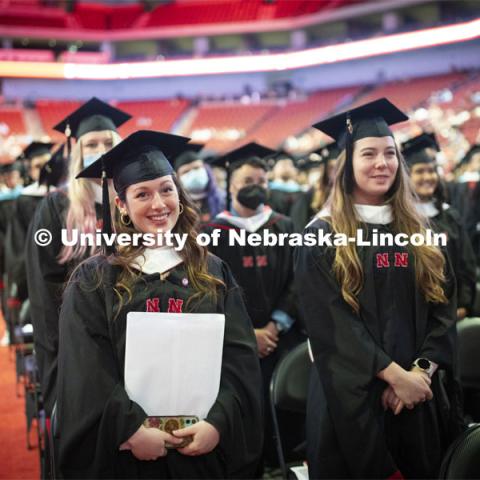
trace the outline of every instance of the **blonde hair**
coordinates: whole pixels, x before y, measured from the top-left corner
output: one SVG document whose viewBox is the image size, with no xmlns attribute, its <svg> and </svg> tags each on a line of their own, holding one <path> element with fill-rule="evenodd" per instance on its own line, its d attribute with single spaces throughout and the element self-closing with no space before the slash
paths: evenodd
<svg viewBox="0 0 480 480">
<path fill-rule="evenodd" d="M 399 164 L 395 180 L 386 196 L 385 203 L 391 205 L 393 214 L 393 233 L 405 233 L 409 236 L 415 233 L 425 234 L 428 226 L 428 220 L 419 215 L 415 207 L 415 194 L 410 182 L 406 165 L 396 146 L 396 151 Z M 442 286 L 445 282 L 445 258 L 438 247 L 425 245 L 419 246 L 408 245 L 409 252 L 413 254 L 416 282 L 427 301 L 435 303 L 446 303 L 447 299 Z M 340 232 L 345 234 L 349 237 L 355 237 L 357 230 L 366 226 L 356 218 L 353 196 L 345 193 L 343 185 L 345 172 L 346 155 L 344 150 L 338 158 L 337 171 L 331 197 L 329 201 L 331 214 L 329 221 L 334 232 Z M 364 282 L 364 271 L 355 245 L 349 242 L 347 246 L 336 249 L 333 270 L 341 288 L 342 295 L 345 301 L 358 313 L 360 308 L 358 298 Z"/>
<path fill-rule="evenodd" d="M 68 173 L 68 189 L 69 207 L 66 214 L 65 227 L 69 236 L 71 235 L 73 230 L 77 230 L 79 235 L 82 233 L 95 233 L 97 220 L 96 216 L 94 187 L 90 180 L 81 178 L 76 180 L 75 176 L 84 168 L 83 161 L 83 151 L 82 138 L 80 138 L 72 150 L 71 160 Z M 72 246 L 63 246 L 60 252 L 58 259 L 60 264 L 64 264 L 74 260 L 79 260 L 83 258 L 87 251 L 86 245 L 82 245 L 83 242 L 77 242 Z M 121 137 L 117 132 L 111 131 L 113 147 L 121 142 Z M 97 247 L 91 245 L 89 253 L 91 256 L 95 253 Z"/>
</svg>

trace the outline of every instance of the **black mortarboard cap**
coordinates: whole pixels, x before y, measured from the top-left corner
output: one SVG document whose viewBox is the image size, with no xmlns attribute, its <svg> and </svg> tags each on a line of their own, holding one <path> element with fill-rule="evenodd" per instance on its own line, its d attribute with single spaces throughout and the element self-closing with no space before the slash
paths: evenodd
<svg viewBox="0 0 480 480">
<path fill-rule="evenodd" d="M 29 144 L 23 151 L 22 157 L 28 159 L 48 153 L 50 153 L 50 151 L 54 145 L 53 143 L 45 142 L 40 142 L 34 141 Z"/>
<path fill-rule="evenodd" d="M 214 159 L 210 164 L 214 166 L 226 168 L 227 172 L 226 181 L 226 192 L 227 196 L 226 203 L 226 209 L 229 210 L 231 201 L 229 192 L 230 178 L 233 171 L 239 168 L 246 162 L 253 158 L 264 159 L 271 156 L 277 152 L 256 142 L 251 142 L 249 143 L 230 151 L 223 155 Z M 267 170 L 268 166 L 265 162 L 265 167 Z"/>
<path fill-rule="evenodd" d="M 116 108 L 111 106 L 95 97 L 94 97 L 77 109 L 56 125 L 53 128 L 69 137 L 79 138 L 86 133 L 93 131 L 111 130 L 114 131 L 120 126 L 130 119 L 131 115 Z"/>
<path fill-rule="evenodd" d="M 334 141 L 314 150 L 307 155 L 309 156 L 313 154 L 316 154 L 320 156 L 320 160 L 323 164 L 329 160 L 337 158 L 341 151 L 336 141 Z"/>
<path fill-rule="evenodd" d="M 432 133 L 423 133 L 401 144 L 402 153 L 405 159 L 406 163 L 410 166 L 421 163 L 435 163 L 435 158 L 426 149 L 434 149 L 439 151 L 439 146 L 434 134 Z"/>
<path fill-rule="evenodd" d="M 475 154 L 480 153 L 480 144 L 475 144 L 471 146 L 471 147 L 460 161 L 456 167 L 456 169 L 469 163 L 472 158 Z"/>
<path fill-rule="evenodd" d="M 1 172 L 2 174 L 7 173 L 14 172 L 12 171 L 17 171 L 21 173 L 23 172 L 23 167 L 21 163 L 22 162 L 15 160 L 17 161 L 15 161 L 11 163 L 2 165 L 1 168 Z"/>
<path fill-rule="evenodd" d="M 433 149 L 440 152 L 440 147 L 434 133 L 427 133 L 425 132 L 404 142 L 401 145 L 402 154 L 406 155 L 426 149 Z"/>
<path fill-rule="evenodd" d="M 184 146 L 187 150 L 182 153 L 176 157 L 173 163 L 174 167 L 176 171 L 182 166 L 194 162 L 200 158 L 198 154 L 203 148 L 204 144 L 193 143 L 189 143 Z"/>
<path fill-rule="evenodd" d="M 265 159 L 267 163 L 270 168 L 273 168 L 278 161 L 287 159 L 290 160 L 295 163 L 297 161 L 296 160 L 293 155 L 282 148 L 276 151 L 271 155 L 266 156 Z"/>
<path fill-rule="evenodd" d="M 223 155 L 215 159 L 212 163 L 213 166 L 218 166 L 226 168 L 235 169 L 241 166 L 245 162 L 254 157 L 263 159 L 276 153 L 276 151 L 255 142 L 251 142 L 240 147 L 230 151 Z"/>
<path fill-rule="evenodd" d="M 39 185 L 46 185 L 48 189 L 52 186 L 58 186 L 66 177 L 68 169 L 68 163 L 64 154 L 65 144 L 63 144 L 52 156 L 50 160 L 44 165 L 40 171 L 39 178 Z"/>
<path fill-rule="evenodd" d="M 315 124 L 313 127 L 325 133 L 337 141 L 339 148 L 346 150 L 346 157 L 344 183 L 344 188 L 347 193 L 353 193 L 354 181 L 352 158 L 354 142 L 363 138 L 393 136 L 389 126 L 398 123 L 408 120 L 407 116 L 386 98 L 381 98 L 350 110 L 340 113 Z"/>
<path fill-rule="evenodd" d="M 115 189 L 118 195 L 123 195 L 127 187 L 134 184 L 174 173 L 170 160 L 176 157 L 179 153 L 184 151 L 189 138 L 161 132 L 141 130 L 132 134 L 78 174 L 75 178 L 102 178 L 103 202 L 103 232 L 111 234 L 111 219 L 107 179 L 112 178 Z"/>
</svg>

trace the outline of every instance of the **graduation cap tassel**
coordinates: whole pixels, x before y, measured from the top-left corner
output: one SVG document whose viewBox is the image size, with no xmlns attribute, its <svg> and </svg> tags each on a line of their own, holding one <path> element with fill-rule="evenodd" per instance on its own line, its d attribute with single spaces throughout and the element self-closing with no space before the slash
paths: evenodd
<svg viewBox="0 0 480 480">
<path fill-rule="evenodd" d="M 230 182 L 231 175 L 229 162 L 226 162 L 226 211 L 230 213 L 231 205 Z"/>
<path fill-rule="evenodd" d="M 347 126 L 346 133 L 346 143 L 345 147 L 346 155 L 345 165 L 344 182 L 344 189 L 347 194 L 352 194 L 354 186 L 353 159 L 353 127 L 350 116 L 351 115 L 347 114 L 346 125 Z"/>
<path fill-rule="evenodd" d="M 68 163 L 70 163 L 71 157 L 71 152 L 72 148 L 71 141 L 71 129 L 69 124 L 68 123 L 65 130 L 65 134 L 67 138 L 67 159 Z"/>
<path fill-rule="evenodd" d="M 102 164 L 102 217 L 103 223 L 101 232 L 111 236 L 112 230 L 112 223 L 110 207 L 110 202 L 108 186 L 108 180 L 104 166 Z M 107 255 L 114 253 L 115 250 L 113 244 L 112 246 L 106 245 L 105 247 L 105 251 Z"/>
</svg>

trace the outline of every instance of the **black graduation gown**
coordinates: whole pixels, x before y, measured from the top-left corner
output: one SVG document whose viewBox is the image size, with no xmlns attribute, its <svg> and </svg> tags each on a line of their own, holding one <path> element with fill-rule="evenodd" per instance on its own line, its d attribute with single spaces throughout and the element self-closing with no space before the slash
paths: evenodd
<svg viewBox="0 0 480 480">
<path fill-rule="evenodd" d="M 5 302 L 8 295 L 5 289 L 4 280 L 4 275 L 6 271 L 5 252 L 5 246 L 7 230 L 11 220 L 14 208 L 15 199 L 6 200 L 0 201 L 0 288 L 0 292 L 2 296 L 2 306 L 3 314 L 6 314 Z"/>
<path fill-rule="evenodd" d="M 297 199 L 301 196 L 302 192 L 286 192 L 281 190 L 271 189 L 270 188 L 268 198 L 268 205 L 275 211 L 286 216 L 291 216 L 291 210 Z"/>
<path fill-rule="evenodd" d="M 458 385 L 452 381 L 449 392 L 452 407 L 447 420 L 438 413 L 446 404 L 437 371 L 433 379 L 434 400 L 420 405 L 411 411 L 406 409 L 397 417 L 381 408 L 381 396 L 387 384 L 375 376 L 394 360 L 408 370 L 416 357 L 425 357 L 435 362 L 452 378 L 455 368 L 456 312 L 454 277 L 447 273 L 446 295 L 450 303 L 434 305 L 426 302 L 416 284 L 413 268 L 414 260 L 407 250 L 397 247 L 359 247 L 359 254 L 364 270 L 364 285 L 359 295 L 360 316 L 344 300 L 332 270 L 334 247 L 298 247 L 295 252 L 295 273 L 314 359 L 314 365 L 307 405 L 307 454 L 310 478 L 387 478 L 399 470 L 408 478 L 435 478 L 446 446 L 461 426 L 456 399 Z M 314 233 L 319 229 L 330 232 L 330 226 L 326 221 L 318 219 L 304 231 Z M 379 231 L 385 231 L 388 226 L 376 225 Z"/>
<path fill-rule="evenodd" d="M 276 309 L 282 310 L 296 318 L 295 297 L 293 291 L 293 248 L 276 246 L 251 246 L 229 245 L 229 230 L 242 230 L 227 221 L 229 220 L 217 216 L 213 221 L 204 227 L 205 232 L 210 233 L 214 229 L 220 229 L 221 235 L 217 246 L 212 245 L 208 247 L 211 252 L 218 256 L 229 265 L 247 300 L 247 309 L 255 328 L 262 328 L 270 322 L 272 312 Z M 291 220 L 273 211 L 268 220 L 255 233 L 261 233 L 265 230 L 274 234 L 293 233 L 293 226 Z"/>
<path fill-rule="evenodd" d="M 267 410 L 266 419 L 265 455 L 268 462 L 274 464 L 277 460 L 274 443 L 272 439 L 272 427 L 268 400 L 270 382 L 275 366 L 281 357 L 305 339 L 293 284 L 293 248 L 288 246 L 251 246 L 229 245 L 228 239 L 230 229 L 241 230 L 227 221 L 228 219 L 216 217 L 203 231 L 210 232 L 214 229 L 220 229 L 221 235 L 217 246 L 208 246 L 210 251 L 224 260 L 229 266 L 243 292 L 249 315 L 255 328 L 264 328 L 272 319 L 273 310 L 279 309 L 289 314 L 296 321 L 287 333 L 280 334 L 277 348 L 266 357 L 261 359 L 260 363 L 262 371 L 265 406 Z M 290 219 L 273 211 L 268 221 L 255 232 L 261 234 L 264 230 L 276 234 L 293 233 L 293 225 Z"/>
<path fill-rule="evenodd" d="M 119 270 L 109 264 L 104 256 L 89 259 L 81 265 L 66 288 L 60 318 L 60 338 L 57 412 L 59 439 L 59 467 L 65 478 L 251 478 L 256 468 L 262 444 L 261 419 L 261 382 L 254 335 L 241 295 L 228 267 L 216 257 L 208 256 L 209 273 L 224 281 L 226 288 L 220 291 L 216 303 L 206 299 L 187 308 L 187 300 L 194 291 L 184 285 L 186 274 L 183 264 L 173 268 L 166 280 L 161 280 L 159 274 L 143 274 L 132 290 L 132 301 L 119 310 L 119 300 L 113 289 Z M 146 311 L 148 302 L 154 301 L 160 311 L 167 312 L 171 301 L 183 300 L 183 312 L 191 311 L 199 313 L 224 313 L 226 317 L 220 387 L 218 396 L 206 419 L 220 431 L 220 444 L 212 453 L 191 458 L 170 450 L 167 456 L 154 461 L 139 461 L 128 451 L 118 452 L 119 446 L 137 431 L 147 416 L 141 406 L 129 399 L 124 387 L 124 375 L 126 328 L 126 316 L 129 311 Z M 98 287 L 98 272 L 102 280 Z"/>
<path fill-rule="evenodd" d="M 2 279 L 5 271 L 5 245 L 6 237 L 8 226 L 12 217 L 14 210 L 15 199 L 6 200 L 0 201 L 0 273 L 1 275 L 0 280 Z"/>
<path fill-rule="evenodd" d="M 475 187 L 474 191 L 472 193 L 472 200 L 468 210 L 465 222 L 468 234 L 471 241 L 474 252 L 475 253 L 477 266 L 480 266 L 480 182 L 478 182 Z"/>
<path fill-rule="evenodd" d="M 314 189 L 313 188 L 301 194 L 298 198 L 292 207 L 291 212 L 291 217 L 294 224 L 295 231 L 302 232 L 303 230 L 312 218 L 317 212 L 314 212 L 311 206 L 312 201 L 314 193 Z"/>
<path fill-rule="evenodd" d="M 464 182 L 460 183 L 454 182 L 450 182 L 446 184 L 449 202 L 461 216 L 462 223 L 465 223 L 471 208 L 475 206 L 473 199 L 474 194 L 473 193 L 479 182 Z"/>
<path fill-rule="evenodd" d="M 32 220 L 36 209 L 43 197 L 39 196 L 21 195 L 16 201 L 13 208 L 14 212 L 7 230 L 5 245 L 6 256 L 5 260 L 8 277 L 8 282 L 10 285 L 14 283 L 17 287 L 16 298 L 22 302 L 26 300 L 28 296 L 27 285 L 27 279 L 25 263 L 25 245 L 29 225 Z"/>
<path fill-rule="evenodd" d="M 62 247 L 60 231 L 64 228 L 69 205 L 69 201 L 66 191 L 58 190 L 44 197 L 40 203 L 30 224 L 27 235 L 25 250 L 28 293 L 34 332 L 34 342 L 40 376 L 40 380 L 46 413 L 50 415 L 55 401 L 55 397 L 58 344 L 58 323 L 63 289 L 73 268 L 78 262 L 66 264 L 60 264 L 57 259 Z M 48 229 L 52 234 L 52 242 L 47 246 L 38 246 L 34 240 L 34 233 L 39 229 Z M 97 219 L 101 218 L 100 209 L 97 209 Z"/>
<path fill-rule="evenodd" d="M 465 227 L 458 212 L 452 208 L 447 208 L 441 210 L 438 214 L 430 219 L 432 226 L 436 232 L 443 232 L 447 234 L 448 241 L 447 248 L 453 271 L 455 275 L 457 284 L 457 308 L 465 308 L 468 314 L 473 306 L 475 297 L 476 285 L 476 269 L 475 265 L 476 261 L 473 249 Z"/>
</svg>

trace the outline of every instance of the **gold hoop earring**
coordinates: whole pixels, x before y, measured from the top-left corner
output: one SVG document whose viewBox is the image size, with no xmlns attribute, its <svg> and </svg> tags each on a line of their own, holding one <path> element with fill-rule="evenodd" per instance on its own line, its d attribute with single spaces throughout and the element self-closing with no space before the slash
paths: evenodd
<svg viewBox="0 0 480 480">
<path fill-rule="evenodd" d="M 179 214 L 180 216 L 183 212 L 184 211 L 184 207 L 182 203 L 179 203 Z"/>
<path fill-rule="evenodd" d="M 127 213 L 121 213 L 120 216 L 120 223 L 121 221 L 122 225 L 127 226 L 131 225 L 131 220 Z"/>
</svg>

